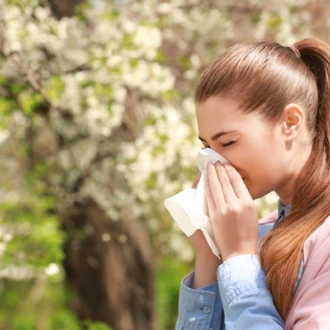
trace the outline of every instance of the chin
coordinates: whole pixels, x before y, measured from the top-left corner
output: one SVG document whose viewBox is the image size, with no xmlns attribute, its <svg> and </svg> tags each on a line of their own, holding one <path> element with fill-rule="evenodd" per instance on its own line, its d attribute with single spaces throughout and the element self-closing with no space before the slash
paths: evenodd
<svg viewBox="0 0 330 330">
<path fill-rule="evenodd" d="M 252 199 L 255 200 L 259 199 L 265 196 L 267 194 L 257 194 L 253 195 L 251 194 Z"/>
<path fill-rule="evenodd" d="M 266 191 L 260 191 L 259 189 L 259 191 L 255 189 L 252 188 L 254 187 L 249 187 L 247 184 L 246 186 L 253 200 L 255 200 L 261 198 L 265 196 L 270 192 Z"/>
</svg>

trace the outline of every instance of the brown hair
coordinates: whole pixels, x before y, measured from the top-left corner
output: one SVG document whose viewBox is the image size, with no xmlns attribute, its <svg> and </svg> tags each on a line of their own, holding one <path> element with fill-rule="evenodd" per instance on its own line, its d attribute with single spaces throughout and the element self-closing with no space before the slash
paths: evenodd
<svg viewBox="0 0 330 330">
<path fill-rule="evenodd" d="M 305 241 L 323 222 L 330 213 L 330 47 L 325 43 L 313 37 L 294 43 L 294 47 L 286 47 L 274 42 L 258 42 L 234 45 L 221 55 L 206 69 L 201 78 L 195 92 L 195 102 L 200 103 L 212 96 L 221 96 L 232 97 L 239 101 L 243 112 L 249 113 L 257 110 L 269 123 L 279 119 L 285 106 L 290 103 L 296 103 L 302 106 L 305 110 L 307 121 L 307 127 L 312 137 L 312 151 L 309 158 L 303 167 L 295 182 L 291 210 L 288 216 L 263 238 L 260 254 L 261 263 L 266 274 L 266 281 L 274 299 L 275 304 L 283 319 L 287 317 L 293 299 L 294 289 L 300 264 L 303 256 L 303 246 Z"/>
</svg>

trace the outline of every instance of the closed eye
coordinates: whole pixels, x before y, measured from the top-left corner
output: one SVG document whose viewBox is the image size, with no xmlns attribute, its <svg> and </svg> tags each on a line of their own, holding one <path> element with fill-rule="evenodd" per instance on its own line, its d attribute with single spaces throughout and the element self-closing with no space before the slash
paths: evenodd
<svg viewBox="0 0 330 330">
<path fill-rule="evenodd" d="M 236 143 L 236 141 L 230 141 L 230 142 L 222 144 L 222 147 L 228 147 Z M 201 149 L 212 148 L 209 146 L 205 146 Z"/>
<path fill-rule="evenodd" d="M 228 147 L 234 144 L 236 141 L 231 141 L 222 145 L 224 147 Z"/>
</svg>

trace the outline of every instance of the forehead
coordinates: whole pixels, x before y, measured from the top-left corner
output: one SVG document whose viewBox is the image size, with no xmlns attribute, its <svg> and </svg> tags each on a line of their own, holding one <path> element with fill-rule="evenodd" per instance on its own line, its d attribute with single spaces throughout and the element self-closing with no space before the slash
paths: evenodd
<svg viewBox="0 0 330 330">
<path fill-rule="evenodd" d="M 240 103 L 232 99 L 221 97 L 212 97 L 207 99 L 207 100 L 196 105 L 196 112 L 199 135 L 202 139 L 206 140 L 223 131 L 235 131 L 245 136 L 254 137 L 252 136 L 264 137 L 268 136 L 273 131 L 274 125 L 270 125 L 262 118 L 260 113 L 257 111 L 250 113 L 244 113 L 241 109 Z"/>
<path fill-rule="evenodd" d="M 220 97 L 211 97 L 207 99 L 207 100 L 197 104 L 196 107 L 196 114 L 198 125 L 199 132 L 201 136 L 206 135 L 210 136 L 214 133 L 219 130 L 225 130 L 238 129 L 242 126 L 244 126 L 251 123 L 253 117 L 258 117 L 256 113 L 248 114 L 243 113 L 240 109 L 239 103 L 234 100 L 226 98 Z"/>
</svg>

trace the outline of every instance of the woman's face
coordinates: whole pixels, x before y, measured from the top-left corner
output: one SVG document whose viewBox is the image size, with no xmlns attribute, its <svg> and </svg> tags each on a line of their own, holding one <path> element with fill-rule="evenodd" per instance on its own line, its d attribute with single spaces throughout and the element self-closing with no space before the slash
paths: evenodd
<svg viewBox="0 0 330 330">
<path fill-rule="evenodd" d="M 292 152 L 288 150 L 284 134 L 280 122 L 272 125 L 264 121 L 257 112 L 245 114 L 238 108 L 238 104 L 233 100 L 227 98 L 211 97 L 197 106 L 196 112 L 198 124 L 199 137 L 204 146 L 209 147 L 223 156 L 234 166 L 241 176 L 245 183 L 253 199 L 259 198 L 274 190 L 279 190 L 290 181 L 290 175 L 294 170 L 290 164 L 292 157 Z"/>
</svg>

